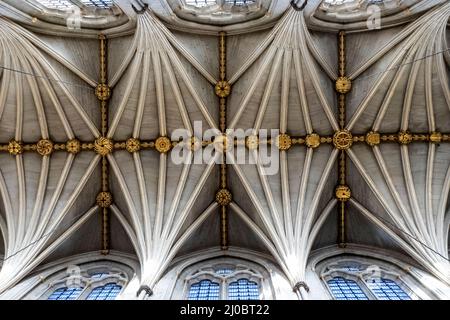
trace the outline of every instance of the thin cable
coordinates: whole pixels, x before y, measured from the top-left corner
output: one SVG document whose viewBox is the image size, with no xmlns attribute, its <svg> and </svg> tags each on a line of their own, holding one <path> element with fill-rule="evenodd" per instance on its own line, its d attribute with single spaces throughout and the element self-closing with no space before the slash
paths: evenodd
<svg viewBox="0 0 450 320">
<path fill-rule="evenodd" d="M 424 60 L 430 57 L 432 57 L 436 55 L 450 51 L 450 48 L 447 48 L 447 49 L 428 55 L 425 56 L 399 65 L 386 69 L 383 71 L 376 73 L 371 74 L 363 77 L 358 77 L 354 80 L 361 80 L 376 76 L 391 71 L 396 70 L 404 66 L 412 64 L 418 61 Z"/>
<path fill-rule="evenodd" d="M 370 78 L 376 76 L 395 70 L 404 66 L 412 64 L 418 61 L 424 60 L 433 56 L 444 53 L 450 51 L 450 48 L 447 49 L 413 60 L 384 70 L 380 72 L 374 73 L 363 77 L 359 77 L 354 80 L 362 80 Z M 38 78 L 46 79 L 53 82 L 61 83 L 66 85 L 70 85 L 75 87 L 79 87 L 91 90 L 95 90 L 93 88 L 88 86 L 76 84 L 69 82 L 38 75 L 20 70 L 17 70 L 2 66 L 0 66 L 0 70 L 1 69 L 22 74 L 32 76 Z M 369 91 L 365 91 L 360 95 L 353 98 L 358 98 Z"/>
<path fill-rule="evenodd" d="M 20 249 L 14 253 L 5 258 L 2 259 L 2 263 L 3 263 L 7 260 L 15 256 L 21 252 L 32 246 L 36 244 L 46 237 L 47 237 L 53 234 L 53 232 L 62 227 L 67 227 L 71 226 L 74 222 L 86 214 L 86 212 L 84 213 L 79 215 L 70 220 L 65 224 L 64 224 L 57 226 L 53 229 L 36 240 L 30 243 L 24 247 Z"/>
<path fill-rule="evenodd" d="M 384 73 L 392 71 L 402 67 L 403 66 L 411 64 L 417 61 L 425 60 L 426 59 L 436 55 L 441 54 L 445 52 L 450 51 L 450 48 L 445 49 L 447 50 L 440 51 L 417 59 L 412 61 L 407 62 L 403 64 L 392 67 L 380 72 L 376 73 L 363 77 L 357 77 L 354 81 L 366 79 L 372 77 L 376 75 L 380 75 Z M 357 95 L 353 96 L 349 95 L 349 99 L 353 101 L 359 101 L 361 102 L 364 101 L 359 99 L 363 99 L 367 94 L 370 90 L 371 89 L 365 89 L 367 90 L 363 91 Z"/>
<path fill-rule="evenodd" d="M 395 70 L 402 67 L 434 56 L 440 54 L 450 51 L 450 47 L 446 49 L 408 62 L 386 69 L 383 71 L 366 76 L 356 78 L 359 80 L 365 79 L 388 72 Z M 6 70 L 39 78 L 43 78 L 54 82 L 58 82 L 63 84 L 70 85 L 78 87 L 87 88 L 91 90 L 94 88 L 83 85 L 76 84 L 60 80 L 54 79 L 39 75 L 9 68 L 1 66 L 0 65 L 0 69 Z M 378 217 L 383 221 L 409 237 L 419 243 L 426 248 L 432 251 L 444 259 L 450 262 L 450 260 L 438 252 L 410 234 L 401 229 L 383 218 Z M 6 258 L 2 259 L 3 262 L 13 257 L 19 253 L 23 251 L 42 240 L 44 238 L 52 234 L 57 228 L 56 226 L 55 228 L 43 236 L 14 253 L 10 255 Z M 73 219 L 69 221 L 71 223 L 80 217 L 84 215 L 84 214 L 77 216 Z M 353 98 L 358 98 L 362 96 L 362 95 Z M 367 93 L 366 90 L 363 94 Z"/>
<path fill-rule="evenodd" d="M 420 244 L 424 247 L 432 251 L 447 261 L 450 262 L 450 259 L 447 258 L 437 251 L 430 247 L 426 244 L 421 241 L 412 235 L 405 231 L 400 228 L 394 224 L 387 220 L 379 216 L 377 218 L 381 220 L 387 224 L 393 227 L 397 230 L 406 235 Z"/>
<path fill-rule="evenodd" d="M 77 84 L 61 80 L 51 78 L 40 75 L 37 75 L 33 73 L 27 72 L 21 70 L 17 70 L 2 66 L 0 66 L 0 70 L 1 69 L 26 75 L 31 76 L 38 78 L 45 79 L 54 82 L 63 83 L 61 84 L 69 85 L 77 87 L 86 88 L 90 90 L 94 90 L 93 88 L 88 86 L 84 85 Z"/>
<path fill-rule="evenodd" d="M 410 61 L 404 63 L 384 70 L 384 71 L 376 73 L 366 76 L 356 78 L 359 80 L 367 79 L 368 78 L 386 73 L 391 71 L 396 70 L 404 66 L 412 64 L 418 61 L 424 60 L 433 56 L 444 53 L 450 51 L 450 47 L 446 49 L 441 51 L 436 52 L 432 54 L 421 57 L 414 60 Z M 389 221 L 381 217 L 377 217 L 381 220 L 392 227 L 414 240 L 420 244 L 424 247 L 433 252 L 450 263 L 450 259 L 444 256 L 440 253 L 418 239 L 412 235 L 405 231 L 400 228 Z M 368 91 L 366 90 L 360 95 L 353 97 L 356 99 L 365 95 Z"/>
</svg>

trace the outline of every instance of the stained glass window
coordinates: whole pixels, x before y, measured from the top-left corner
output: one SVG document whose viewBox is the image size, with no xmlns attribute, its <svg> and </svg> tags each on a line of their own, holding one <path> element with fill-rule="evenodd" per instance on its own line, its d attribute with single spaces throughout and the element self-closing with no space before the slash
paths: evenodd
<svg viewBox="0 0 450 320">
<path fill-rule="evenodd" d="M 106 285 L 94 288 L 86 299 L 87 300 L 114 300 L 116 297 L 120 292 L 122 288 L 121 286 L 114 283 L 108 283 Z"/>
<path fill-rule="evenodd" d="M 360 287 L 355 281 L 346 279 L 342 277 L 336 277 L 327 281 L 329 287 L 335 299 L 340 300 L 369 300 L 365 294 Z"/>
<path fill-rule="evenodd" d="M 79 296 L 83 290 L 82 288 L 70 288 L 64 287 L 62 288 L 56 289 L 48 298 L 47 300 L 76 300 Z"/>
<path fill-rule="evenodd" d="M 228 289 L 228 298 L 231 300 L 259 300 L 259 289 L 257 283 L 250 281 L 247 279 L 239 279 L 238 281 L 230 283 Z"/>
<path fill-rule="evenodd" d="M 411 300 L 408 294 L 402 289 L 400 287 L 396 282 L 388 279 L 370 279 L 367 283 L 368 286 L 379 300 Z"/>
<path fill-rule="evenodd" d="M 188 299 L 191 300 L 219 300 L 220 291 L 220 287 L 218 283 L 213 282 L 209 280 L 203 280 L 199 282 L 192 284 L 190 288 Z"/>
</svg>

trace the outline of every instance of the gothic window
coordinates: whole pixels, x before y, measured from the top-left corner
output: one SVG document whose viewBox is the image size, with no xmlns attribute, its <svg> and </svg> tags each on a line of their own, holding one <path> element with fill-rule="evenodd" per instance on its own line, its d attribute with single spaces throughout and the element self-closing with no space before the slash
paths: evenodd
<svg viewBox="0 0 450 320">
<path fill-rule="evenodd" d="M 379 300 L 412 300 L 409 296 L 395 281 L 388 279 L 380 278 L 382 279 L 371 279 L 367 281 L 367 285 Z"/>
<path fill-rule="evenodd" d="M 186 295 L 187 299 L 192 300 L 258 300 L 262 299 L 262 282 L 263 276 L 258 272 L 248 266 L 240 264 L 234 264 L 226 262 L 203 266 L 186 278 L 188 291 Z"/>
<path fill-rule="evenodd" d="M 71 288 L 63 287 L 58 289 L 57 289 L 46 299 L 49 300 L 76 300 L 80 295 L 83 290 L 82 288 Z"/>
<path fill-rule="evenodd" d="M 259 288 L 257 283 L 244 278 L 229 284 L 228 289 L 228 296 L 229 300 L 259 300 Z"/>
<path fill-rule="evenodd" d="M 114 300 L 122 290 L 122 289 L 128 282 L 128 273 L 105 262 L 104 265 L 89 264 L 78 266 L 72 265 L 52 277 L 53 281 L 49 281 L 46 292 L 41 297 L 41 299 L 50 300 Z"/>
<path fill-rule="evenodd" d="M 341 260 L 337 262 L 328 264 L 324 269 L 321 276 L 333 298 L 337 300 L 411 300 L 411 296 L 414 295 L 413 291 L 407 287 L 400 278 L 400 274 L 380 265 Z"/>
<path fill-rule="evenodd" d="M 336 300 L 369 300 L 365 294 L 360 287 L 355 281 L 343 278 L 344 277 L 335 277 L 327 281 L 329 287 L 331 292 Z"/>
<path fill-rule="evenodd" d="M 202 281 L 192 284 L 190 289 L 188 299 L 191 300 L 219 300 L 220 292 L 219 283 L 213 282 L 209 280 L 200 280 Z"/>
<path fill-rule="evenodd" d="M 94 288 L 87 297 L 86 300 L 114 300 L 118 294 L 119 294 L 123 287 L 115 283 L 108 283 L 108 284 Z"/>
</svg>

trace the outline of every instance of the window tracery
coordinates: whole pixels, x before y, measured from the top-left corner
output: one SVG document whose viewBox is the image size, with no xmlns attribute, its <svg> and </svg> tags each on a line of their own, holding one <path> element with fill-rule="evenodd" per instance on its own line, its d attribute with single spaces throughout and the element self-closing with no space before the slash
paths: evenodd
<svg viewBox="0 0 450 320">
<path fill-rule="evenodd" d="M 335 300 L 410 300 L 415 297 L 414 293 L 401 279 L 401 275 L 395 271 L 389 270 L 377 264 L 364 263 L 348 260 L 344 260 L 328 264 L 322 272 L 321 277 L 324 281 L 328 290 Z"/>
<path fill-rule="evenodd" d="M 66 275 L 62 277 L 58 277 L 48 284 L 48 288 L 41 297 L 41 299 L 48 300 L 114 300 L 128 282 L 128 275 L 123 271 L 118 268 L 113 268 L 106 266 L 69 266 L 66 270 Z"/>
<path fill-rule="evenodd" d="M 57 289 L 46 299 L 49 300 L 75 300 L 79 297 L 83 290 L 83 288 L 77 287 L 70 288 L 66 287 L 62 287 L 62 288 Z"/>
<path fill-rule="evenodd" d="M 368 300 L 366 295 L 356 281 L 344 278 L 345 277 L 335 277 L 327 281 L 328 286 L 333 296 L 338 300 Z"/>
<path fill-rule="evenodd" d="M 220 288 L 219 283 L 209 280 L 205 279 L 191 285 L 188 298 L 190 300 L 219 300 L 220 292 Z"/>
<path fill-rule="evenodd" d="M 186 279 L 188 290 L 187 299 L 192 300 L 258 300 L 262 299 L 262 284 L 263 276 L 253 268 L 243 264 L 216 263 L 203 266 L 199 268 L 189 276 Z"/>
<path fill-rule="evenodd" d="M 90 292 L 86 299 L 87 300 L 114 300 L 121 291 L 122 290 L 122 286 L 117 284 L 113 282 L 111 282 L 104 285 L 96 287 Z"/>
<path fill-rule="evenodd" d="M 371 279 L 366 282 L 369 288 L 375 295 L 379 300 L 412 300 L 409 296 L 395 281 L 388 279 L 381 278 L 379 279 Z"/>
</svg>

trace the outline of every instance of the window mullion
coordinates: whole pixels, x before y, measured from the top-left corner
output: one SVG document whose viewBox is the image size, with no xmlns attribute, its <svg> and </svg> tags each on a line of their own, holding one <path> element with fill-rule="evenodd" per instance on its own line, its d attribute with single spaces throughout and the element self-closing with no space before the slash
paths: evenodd
<svg viewBox="0 0 450 320">
<path fill-rule="evenodd" d="M 371 289 L 369 287 L 367 284 L 367 283 L 362 276 L 358 276 L 358 283 L 362 289 L 369 299 L 370 300 L 378 300 L 378 299 Z"/>
<path fill-rule="evenodd" d="M 88 282 L 85 287 L 84 287 L 79 295 L 76 300 L 85 300 L 84 294 L 85 294 L 88 289 L 92 287 L 91 283 Z M 82 297 L 84 298 L 82 299 L 81 299 Z M 86 296 L 87 298 L 87 295 Z"/>
<path fill-rule="evenodd" d="M 221 282 L 221 299 L 224 300 L 228 300 L 228 288 L 226 279 L 222 279 Z"/>
</svg>

